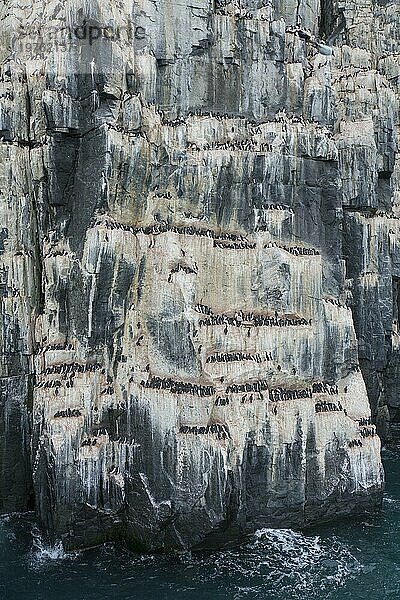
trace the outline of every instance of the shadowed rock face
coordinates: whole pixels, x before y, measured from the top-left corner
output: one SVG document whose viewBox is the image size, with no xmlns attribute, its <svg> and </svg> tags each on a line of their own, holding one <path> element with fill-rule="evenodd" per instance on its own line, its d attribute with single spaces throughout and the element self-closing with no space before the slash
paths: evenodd
<svg viewBox="0 0 400 600">
<path fill-rule="evenodd" d="M 372 418 L 385 433 L 398 408 L 400 265 L 397 139 L 400 6 L 391 2 L 249 0 L 237 5 L 218 1 L 94 2 L 33 3 L 29 9 L 9 0 L 1 9 L 0 160 L 1 200 L 0 248 L 1 262 L 0 511 L 24 510 L 34 505 L 50 539 L 61 538 L 67 548 L 88 546 L 112 539 L 124 539 L 134 547 L 150 550 L 220 546 L 262 526 L 303 526 L 380 506 L 383 479 L 379 441 Z M 316 49 L 312 35 L 328 47 Z"/>
</svg>

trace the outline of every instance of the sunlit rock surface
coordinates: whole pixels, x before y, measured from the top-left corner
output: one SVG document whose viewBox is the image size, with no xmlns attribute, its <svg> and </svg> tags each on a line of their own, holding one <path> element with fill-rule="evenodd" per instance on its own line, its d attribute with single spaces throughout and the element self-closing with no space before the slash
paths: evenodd
<svg viewBox="0 0 400 600">
<path fill-rule="evenodd" d="M 1 6 L 0 161 L 1 344 L 0 455 L 1 466 L 0 511 L 35 508 L 47 534 L 71 548 L 122 538 L 137 548 L 156 549 L 220 546 L 262 526 L 302 526 L 379 506 L 383 480 L 376 423 L 384 435 L 397 414 L 400 365 L 399 308 L 400 304 L 399 173 L 397 153 L 400 7 L 394 2 L 248 0 L 242 3 L 198 1 L 25 2 L 8 0 Z"/>
</svg>

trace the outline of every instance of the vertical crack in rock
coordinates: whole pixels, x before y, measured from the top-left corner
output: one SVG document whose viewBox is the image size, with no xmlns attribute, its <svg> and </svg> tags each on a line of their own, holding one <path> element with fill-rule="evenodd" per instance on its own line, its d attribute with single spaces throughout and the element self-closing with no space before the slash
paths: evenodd
<svg viewBox="0 0 400 600">
<path fill-rule="evenodd" d="M 31 2 L 29 7 L 7 0 L 0 9 L 1 62 L 0 77 L 0 233 L 1 281 L 0 512 L 35 508 L 48 537 L 74 549 L 120 538 L 139 550 L 208 547 L 235 541 L 260 526 L 303 526 L 380 506 L 383 482 L 377 426 L 383 436 L 399 420 L 400 343 L 399 332 L 400 231 L 398 137 L 400 6 L 395 2 L 339 0 L 224 0 L 108 2 Z"/>
</svg>

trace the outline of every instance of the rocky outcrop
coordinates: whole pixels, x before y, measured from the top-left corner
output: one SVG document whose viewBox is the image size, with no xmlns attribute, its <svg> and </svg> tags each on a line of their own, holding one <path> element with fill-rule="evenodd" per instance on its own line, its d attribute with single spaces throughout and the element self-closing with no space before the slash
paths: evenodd
<svg viewBox="0 0 400 600">
<path fill-rule="evenodd" d="M 134 547 L 154 550 L 221 545 L 263 525 L 302 526 L 380 506 L 383 478 L 376 422 L 384 433 L 397 410 L 399 260 L 397 31 L 400 8 L 393 2 L 247 0 L 240 2 L 91 2 L 17 3 L 10 0 L 4 5 L 0 29 L 2 61 L 0 97 L 2 311 L 1 472 L 0 511 L 23 510 L 33 504 L 48 535 L 70 548 L 91 545 L 111 539 L 123 539 Z"/>
</svg>

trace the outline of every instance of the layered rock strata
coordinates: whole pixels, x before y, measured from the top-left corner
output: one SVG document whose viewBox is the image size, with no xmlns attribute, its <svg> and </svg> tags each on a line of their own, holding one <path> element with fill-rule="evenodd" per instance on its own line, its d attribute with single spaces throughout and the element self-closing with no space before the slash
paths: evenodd
<svg viewBox="0 0 400 600">
<path fill-rule="evenodd" d="M 62 2 L 26 4 L 9 0 L 1 9 L 0 150 L 1 154 L 1 374 L 0 511 L 21 510 L 34 506 L 50 539 L 61 538 L 68 549 L 122 538 L 134 547 L 152 550 L 222 545 L 262 526 L 302 526 L 380 506 L 383 479 L 379 440 L 372 419 L 385 431 L 390 418 L 396 418 L 399 361 L 398 296 L 400 273 L 397 136 L 399 7 L 394 2 L 304 1 L 180 2 Z"/>
</svg>

